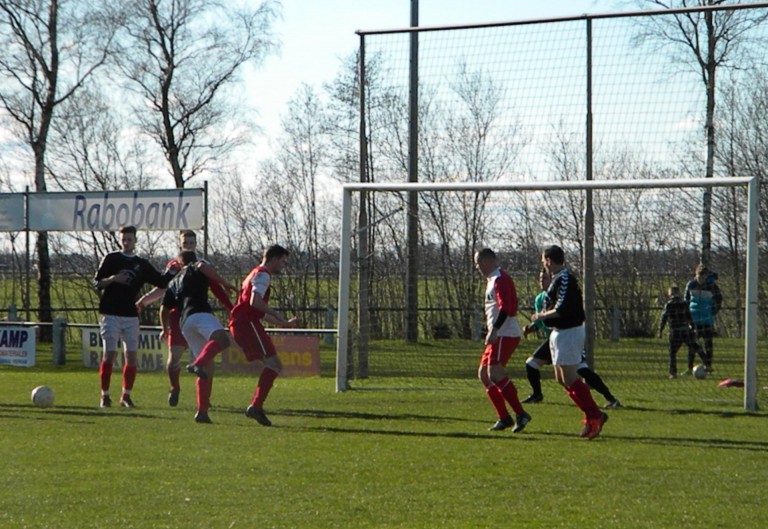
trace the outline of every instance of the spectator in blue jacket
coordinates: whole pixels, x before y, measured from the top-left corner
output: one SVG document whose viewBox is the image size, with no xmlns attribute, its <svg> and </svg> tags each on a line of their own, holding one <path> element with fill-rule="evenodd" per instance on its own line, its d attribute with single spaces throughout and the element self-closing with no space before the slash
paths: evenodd
<svg viewBox="0 0 768 529">
<path fill-rule="evenodd" d="M 708 370 L 712 371 L 714 326 L 717 314 L 720 310 L 723 299 L 720 289 L 716 282 L 718 277 L 716 273 L 711 272 L 707 266 L 700 264 L 695 268 L 695 278 L 688 282 L 685 291 L 685 299 L 688 303 L 698 337 L 702 339 L 704 352 L 707 359 L 705 364 Z"/>
</svg>

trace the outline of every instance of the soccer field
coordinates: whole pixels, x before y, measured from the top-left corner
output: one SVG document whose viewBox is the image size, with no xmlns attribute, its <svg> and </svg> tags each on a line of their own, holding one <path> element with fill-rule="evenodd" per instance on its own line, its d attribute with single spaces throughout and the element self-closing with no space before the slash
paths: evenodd
<svg viewBox="0 0 768 529">
<path fill-rule="evenodd" d="M 98 409 L 97 372 L 78 367 L 0 368 L 0 481 L 0 528 L 337 528 L 341 527 L 460 528 L 489 527 L 554 528 L 762 528 L 768 518 L 765 489 L 768 464 L 765 412 L 744 413 L 740 389 L 716 387 L 720 378 L 666 380 L 663 370 L 650 376 L 633 373 L 623 380 L 613 364 L 603 376 L 625 406 L 613 411 L 602 435 L 593 442 L 578 438 L 580 414 L 550 377 L 544 381 L 545 402 L 526 407 L 534 419 L 522 434 L 486 431 L 495 417 L 472 370 L 463 378 L 377 378 L 353 382 L 354 391 L 336 394 L 332 377 L 278 379 L 266 407 L 275 426 L 267 429 L 242 416 L 256 382 L 252 377 L 229 375 L 216 378 L 213 391 L 212 425 L 194 424 L 194 378 L 185 375 L 180 405 L 175 410 L 166 406 L 166 379 L 163 373 L 139 374 L 134 393 L 137 409 Z M 56 406 L 47 410 L 33 407 L 28 394 L 39 383 L 56 390 Z M 516 369 L 514 378 L 523 397 L 529 388 Z M 765 407 L 764 391 L 757 401 Z"/>
</svg>

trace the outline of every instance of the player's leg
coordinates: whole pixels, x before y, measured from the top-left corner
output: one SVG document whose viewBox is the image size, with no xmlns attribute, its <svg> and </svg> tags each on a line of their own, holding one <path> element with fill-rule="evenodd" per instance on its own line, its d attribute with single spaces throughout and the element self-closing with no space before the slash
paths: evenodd
<svg viewBox="0 0 768 529">
<path fill-rule="evenodd" d="M 255 324 L 251 322 L 257 342 L 257 351 L 262 355 L 264 366 L 261 373 L 250 404 L 246 410 L 246 416 L 254 419 L 260 424 L 264 426 L 271 426 L 271 422 L 266 415 L 264 411 L 264 404 L 273 386 L 274 381 L 277 378 L 283 367 L 273 343 L 271 339 L 260 324 Z"/>
<path fill-rule="evenodd" d="M 514 425 L 514 421 L 507 409 L 504 397 L 499 387 L 492 382 L 491 369 L 494 359 L 498 359 L 498 346 L 499 340 L 491 344 L 487 344 L 482 355 L 478 371 L 478 379 L 485 389 L 488 398 L 497 415 L 498 421 L 488 429 L 493 431 L 503 430 Z"/>
<path fill-rule="evenodd" d="M 492 383 L 498 388 L 504 399 L 510 406 L 515 413 L 515 426 L 513 433 L 521 432 L 531 419 L 530 415 L 526 413 L 519 399 L 517 390 L 514 384 L 510 379 L 506 372 L 505 367 L 519 344 L 520 337 L 503 336 L 498 339 L 498 355 L 491 364 L 488 369 L 488 373 Z"/>
<path fill-rule="evenodd" d="M 699 335 L 702 339 L 703 346 L 705 353 L 705 365 L 708 370 L 712 370 L 713 357 L 714 355 L 713 347 L 714 327 L 711 325 L 703 325 L 698 327 Z"/>
<path fill-rule="evenodd" d="M 230 336 L 219 322 L 220 331 L 223 331 L 210 336 L 193 362 L 187 366 L 187 371 L 196 375 L 201 378 L 209 378 L 208 368 L 212 365 L 215 358 L 218 354 L 229 346 L 230 342 Z M 210 316 L 201 318 L 207 322 L 211 318 L 217 322 L 216 318 L 210 313 L 201 313 Z M 199 314 L 194 314 L 187 319 L 188 322 L 191 318 L 198 319 Z M 186 328 L 187 322 L 184 323 Z"/>
<path fill-rule="evenodd" d="M 178 403 L 180 391 L 180 383 L 181 361 L 184 352 L 188 347 L 187 342 L 183 335 L 181 328 L 179 311 L 175 309 L 170 312 L 170 322 L 168 340 L 168 345 L 169 353 L 166 367 L 169 380 L 169 389 L 168 402 L 170 406 L 175 407 Z"/>
<path fill-rule="evenodd" d="M 138 317 L 133 318 L 121 318 L 122 321 L 121 326 L 124 348 L 123 383 L 122 394 L 120 400 L 120 405 L 127 408 L 133 408 L 134 406 L 131 395 L 134 385 L 137 373 L 138 365 L 139 325 Z"/>
<path fill-rule="evenodd" d="M 601 412 L 591 395 L 590 389 L 582 379 L 578 372 L 584 345 L 585 333 L 584 326 L 559 330 L 553 330 L 550 336 L 550 344 L 556 379 L 566 390 L 569 397 L 585 415 L 584 423 L 585 427 L 580 436 L 592 439 L 600 433 L 603 424 L 607 418 L 607 414 Z"/>
<path fill-rule="evenodd" d="M 551 354 L 548 338 L 538 346 L 534 352 L 526 361 L 526 375 L 532 390 L 531 394 L 521 402 L 525 403 L 535 403 L 543 401 L 543 395 L 541 385 L 541 367 L 551 362 Z"/>
<path fill-rule="evenodd" d="M 676 357 L 682 342 L 677 332 L 670 330 L 668 347 L 669 359 L 668 369 L 669 377 L 672 379 L 677 377 L 677 362 Z"/>
<path fill-rule="evenodd" d="M 170 406 L 175 407 L 178 403 L 180 392 L 180 383 L 181 361 L 183 354 L 186 349 L 186 346 L 176 345 L 169 345 L 169 353 L 166 367 L 169 380 L 169 389 L 168 402 Z"/>
<path fill-rule="evenodd" d="M 117 347 L 119 339 L 119 330 L 114 321 L 114 317 L 106 315 L 100 315 L 100 333 L 103 345 L 102 356 L 99 367 L 100 389 L 100 408 L 111 407 L 111 398 L 109 392 L 112 372 L 114 363 L 117 357 Z"/>
<path fill-rule="evenodd" d="M 687 332 L 684 338 L 684 342 L 688 348 L 688 353 L 690 368 L 692 370 L 695 356 L 698 355 L 702 362 L 706 365 L 708 360 L 705 352 L 702 347 L 698 344 L 695 332 Z"/>
<path fill-rule="evenodd" d="M 214 370 L 214 354 L 208 361 L 198 362 L 206 351 L 212 349 L 224 349 L 229 345 L 230 337 L 227 331 L 211 313 L 198 313 L 190 316 L 185 320 L 182 331 L 188 342 L 193 354 L 197 356 L 194 362 L 200 371 L 196 384 L 197 409 L 195 416 L 195 422 L 202 423 L 212 423 L 208 414 L 212 389 Z"/>
</svg>

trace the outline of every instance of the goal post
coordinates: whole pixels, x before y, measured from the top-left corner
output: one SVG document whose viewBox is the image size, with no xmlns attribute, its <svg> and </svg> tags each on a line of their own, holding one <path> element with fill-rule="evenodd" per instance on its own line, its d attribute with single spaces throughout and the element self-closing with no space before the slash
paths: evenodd
<svg viewBox="0 0 768 529">
<path fill-rule="evenodd" d="M 757 328 L 758 292 L 758 256 L 757 235 L 758 231 L 759 179 L 755 177 L 721 177 L 715 178 L 636 180 L 613 180 L 522 182 L 416 183 L 347 183 L 342 186 L 342 209 L 339 269 L 338 314 L 338 335 L 336 357 L 336 392 L 349 390 L 348 370 L 350 347 L 350 299 L 352 232 L 352 207 L 354 194 L 362 191 L 399 193 L 424 192 L 565 191 L 640 189 L 729 187 L 747 187 L 746 269 L 744 357 L 744 410 L 751 411 L 757 410 Z M 587 314 L 588 320 L 594 318 L 593 314 Z"/>
</svg>

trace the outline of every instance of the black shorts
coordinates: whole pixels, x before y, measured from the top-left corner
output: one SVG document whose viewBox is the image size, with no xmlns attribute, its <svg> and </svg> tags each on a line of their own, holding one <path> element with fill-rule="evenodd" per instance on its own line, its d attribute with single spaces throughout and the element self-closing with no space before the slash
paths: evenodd
<svg viewBox="0 0 768 529">
<path fill-rule="evenodd" d="M 550 349 L 549 338 L 548 338 L 538 346 L 531 356 L 535 359 L 541 361 L 545 364 L 552 364 L 551 350 Z"/>
</svg>

